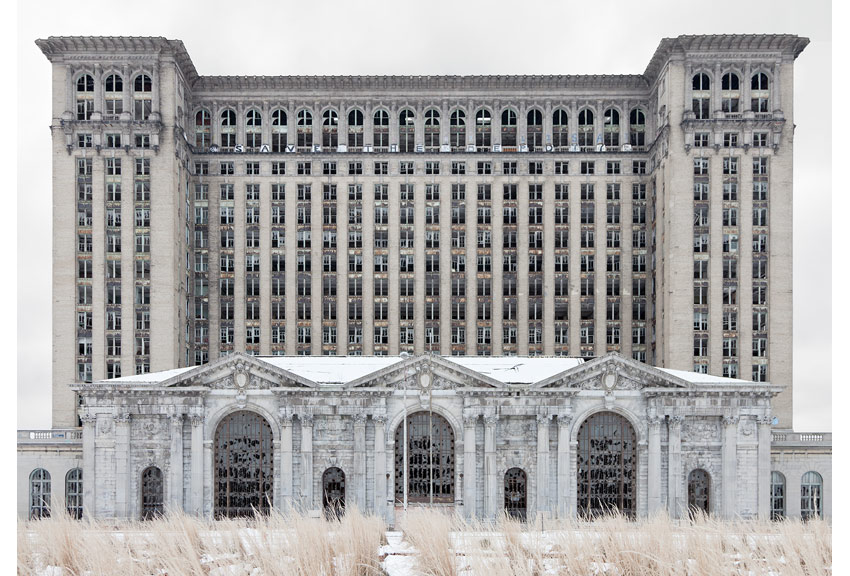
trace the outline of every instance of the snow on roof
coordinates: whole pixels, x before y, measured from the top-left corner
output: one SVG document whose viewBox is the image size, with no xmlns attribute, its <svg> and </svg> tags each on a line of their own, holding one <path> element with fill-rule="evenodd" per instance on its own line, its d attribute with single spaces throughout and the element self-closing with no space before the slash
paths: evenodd
<svg viewBox="0 0 850 576">
<path fill-rule="evenodd" d="M 726 383 L 730 384 L 735 383 L 742 383 L 751 384 L 752 382 L 746 380 L 712 375 L 672 369 L 662 368 L 656 368 L 659 370 L 692 383 L 702 384 L 709 383 Z"/>
<path fill-rule="evenodd" d="M 565 371 L 576 367 L 584 362 L 583 358 L 561 357 L 530 357 L 508 356 L 446 356 L 446 360 L 456 363 L 468 369 L 504 383 L 535 383 Z"/>
<path fill-rule="evenodd" d="M 313 382 L 322 383 L 346 383 L 381 370 L 405 360 L 399 356 L 266 356 L 256 358 L 264 362 L 293 373 Z"/>
<path fill-rule="evenodd" d="M 118 383 L 122 382 L 133 383 L 151 383 L 155 384 L 169 379 L 184 373 L 195 368 L 195 366 L 179 368 L 156 372 L 135 375 L 125 376 L 108 380 L 104 380 L 100 382 Z"/>
</svg>

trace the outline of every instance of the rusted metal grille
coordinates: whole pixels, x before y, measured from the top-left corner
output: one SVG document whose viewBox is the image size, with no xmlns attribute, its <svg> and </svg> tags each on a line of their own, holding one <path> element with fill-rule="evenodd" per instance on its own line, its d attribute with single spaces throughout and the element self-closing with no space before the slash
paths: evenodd
<svg viewBox="0 0 850 576">
<path fill-rule="evenodd" d="M 511 517 L 525 521 L 527 516 L 527 475 L 521 468 L 511 468 L 506 472 L 504 480 L 504 505 L 506 514 Z"/>
<path fill-rule="evenodd" d="M 331 467 L 324 472 L 322 477 L 323 493 L 323 503 L 325 516 L 330 519 L 337 518 L 343 515 L 345 508 L 345 475 L 343 471 L 336 467 Z"/>
<path fill-rule="evenodd" d="M 256 413 L 248 411 L 240 411 L 227 416 L 219 425 L 216 432 L 215 441 L 214 513 L 216 518 L 252 516 L 256 513 L 268 513 L 271 507 L 273 484 L 273 466 L 272 431 L 266 420 Z"/>
<path fill-rule="evenodd" d="M 636 479 L 637 473 L 636 438 L 634 429 L 624 417 L 612 412 L 600 412 L 591 416 L 581 425 L 578 435 L 577 474 L 578 510 L 581 515 L 591 517 L 618 511 L 628 517 L 634 518 L 636 511 Z"/>
<path fill-rule="evenodd" d="M 455 440 L 453 430 L 447 421 L 437 414 L 426 412 L 419 412 L 408 416 L 408 501 L 424 503 L 454 503 L 455 458 Z M 396 428 L 395 443 L 395 491 L 397 501 L 404 501 L 404 422 Z"/>
<path fill-rule="evenodd" d="M 142 498 L 142 503 L 141 516 L 142 520 L 152 519 L 164 513 L 162 473 L 158 467 L 150 466 L 143 471 L 141 476 L 142 486 L 141 494 Z"/>
<path fill-rule="evenodd" d="M 688 477 L 688 503 L 689 515 L 693 516 L 698 513 L 703 513 L 708 514 L 710 510 L 710 476 L 704 469 L 696 469 L 691 471 Z"/>
</svg>

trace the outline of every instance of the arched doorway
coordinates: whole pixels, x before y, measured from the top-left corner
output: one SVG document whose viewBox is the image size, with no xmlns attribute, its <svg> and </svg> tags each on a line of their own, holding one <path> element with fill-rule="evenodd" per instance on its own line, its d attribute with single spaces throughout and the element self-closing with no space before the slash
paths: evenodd
<svg viewBox="0 0 850 576">
<path fill-rule="evenodd" d="M 216 518 L 230 517 L 253 516 L 256 512 L 269 513 L 273 496 L 273 438 L 271 428 L 267 421 L 257 413 L 249 411 L 239 411 L 226 416 L 218 426 L 215 436 L 214 483 L 214 514 Z"/>
<path fill-rule="evenodd" d="M 341 517 L 345 509 L 345 474 L 339 467 L 332 467 L 325 470 L 322 477 L 323 497 L 323 505 L 325 516 L 330 519 Z"/>
<path fill-rule="evenodd" d="M 395 496 L 397 502 L 404 502 L 405 491 L 404 474 L 405 469 L 404 454 L 406 444 L 408 456 L 407 494 L 408 502 L 429 503 L 454 503 L 455 467 L 455 439 L 453 429 L 446 419 L 436 413 L 423 411 L 412 414 L 407 417 L 407 442 L 404 438 L 404 422 L 398 425 L 395 435 Z"/>
<path fill-rule="evenodd" d="M 521 468 L 510 468 L 505 474 L 504 481 L 504 506 L 506 514 L 510 517 L 524 521 L 527 519 L 527 475 Z"/>
<path fill-rule="evenodd" d="M 141 519 L 144 520 L 152 519 L 164 513 L 163 494 L 163 486 L 161 469 L 155 466 L 149 466 L 141 473 Z"/>
<path fill-rule="evenodd" d="M 637 472 L 636 435 L 634 429 L 627 419 L 613 412 L 599 412 L 588 417 L 581 426 L 578 433 L 577 468 L 577 484 L 578 514 L 589 517 L 610 513 L 615 510 L 628 517 L 636 517 L 636 488 Z"/>
<path fill-rule="evenodd" d="M 688 477 L 688 505 L 689 515 L 693 516 L 698 513 L 710 514 L 710 477 L 707 471 L 700 469 L 696 469 L 691 471 Z"/>
</svg>

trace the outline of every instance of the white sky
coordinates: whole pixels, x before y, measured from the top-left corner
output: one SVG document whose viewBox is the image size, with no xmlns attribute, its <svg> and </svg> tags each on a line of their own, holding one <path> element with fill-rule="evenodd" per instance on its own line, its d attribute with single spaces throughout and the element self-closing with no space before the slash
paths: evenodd
<svg viewBox="0 0 850 576">
<path fill-rule="evenodd" d="M 832 316 L 831 163 L 832 25 L 829 0 L 704 2 L 664 1 L 585 2 L 528 0 L 524 2 L 434 0 L 430 2 L 378 1 L 270 2 L 176 1 L 88 1 L 72 3 L 53 1 L 19 2 L 17 51 L 18 143 L 17 239 L 18 243 L 17 394 L 17 428 L 50 426 L 51 363 L 51 291 L 50 65 L 34 43 L 34 39 L 67 35 L 163 36 L 183 41 L 200 75 L 375 74 L 607 74 L 642 73 L 661 39 L 682 34 L 793 33 L 812 39 L 795 64 L 794 275 L 794 427 L 800 431 L 831 431 Z"/>
</svg>

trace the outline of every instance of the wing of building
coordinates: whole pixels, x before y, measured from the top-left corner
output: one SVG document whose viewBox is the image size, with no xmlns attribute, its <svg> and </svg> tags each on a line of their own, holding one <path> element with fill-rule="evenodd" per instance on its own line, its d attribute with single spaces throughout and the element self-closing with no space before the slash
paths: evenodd
<svg viewBox="0 0 850 576">
<path fill-rule="evenodd" d="M 24 431 L 19 438 L 20 514 L 43 514 L 45 491 L 97 516 L 143 517 L 169 504 L 207 515 L 233 515 L 261 506 L 338 507 L 350 502 L 391 519 L 399 501 L 461 507 L 469 515 L 492 517 L 505 506 L 519 515 L 592 513 L 612 505 L 636 515 L 667 507 L 676 516 L 691 505 L 729 516 L 781 514 L 829 514 L 831 438 L 792 433 L 792 242 L 793 65 L 809 40 L 791 35 L 723 35 L 664 38 L 643 74 L 573 76 L 200 76 L 180 40 L 121 37 L 55 37 L 36 41 L 53 66 L 53 431 Z M 233 461 L 259 461 L 238 502 L 221 501 L 219 489 L 236 482 Z M 594 496 L 599 475 L 622 484 L 615 495 Z M 617 455 L 596 454 L 591 447 L 606 443 Z M 593 474 L 596 461 L 617 463 Z"/>
</svg>

